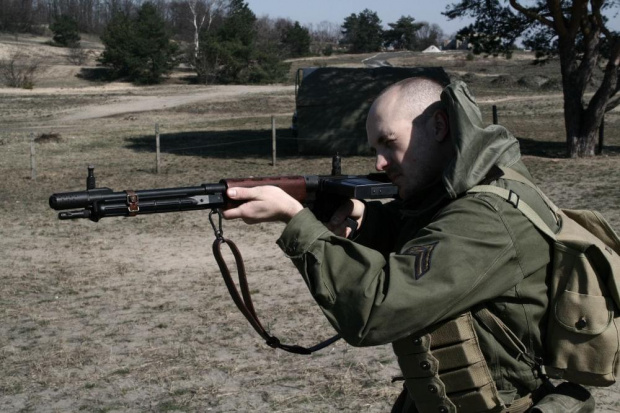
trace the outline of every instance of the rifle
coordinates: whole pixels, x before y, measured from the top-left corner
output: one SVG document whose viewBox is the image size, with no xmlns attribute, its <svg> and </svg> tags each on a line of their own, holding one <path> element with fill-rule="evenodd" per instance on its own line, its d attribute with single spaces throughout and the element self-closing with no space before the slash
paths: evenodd
<svg viewBox="0 0 620 413">
<path fill-rule="evenodd" d="M 49 207 L 59 211 L 58 218 L 64 220 L 84 218 L 96 222 L 105 217 L 132 216 L 147 214 L 225 208 L 231 207 L 235 204 L 225 196 L 228 188 L 270 185 L 279 187 L 301 203 L 310 206 L 320 220 L 326 221 L 331 217 L 330 213 L 346 199 L 375 199 L 394 198 L 397 194 L 397 188 L 389 182 L 385 174 L 377 173 L 366 175 L 308 175 L 272 177 L 223 179 L 218 183 L 206 183 L 199 186 L 156 189 L 114 191 L 108 187 L 96 188 L 96 180 L 93 166 L 89 166 L 86 191 L 55 193 L 49 197 Z M 81 207 L 81 210 L 63 211 Z"/>
<path fill-rule="evenodd" d="M 299 354 L 310 354 L 327 346 L 340 338 L 339 334 L 310 348 L 293 345 L 282 344 L 277 337 L 270 335 L 261 324 L 254 309 L 241 255 L 235 244 L 223 236 L 221 210 L 237 205 L 225 195 L 228 188 L 270 185 L 279 187 L 301 203 L 310 207 L 317 218 L 324 222 L 328 221 L 335 210 L 345 201 L 351 199 L 377 199 L 396 198 L 398 191 L 397 187 L 390 183 L 385 174 L 377 173 L 366 175 L 342 175 L 340 157 L 334 155 L 331 175 L 307 175 L 275 177 L 223 179 L 216 183 L 206 183 L 199 186 L 155 189 L 114 191 L 106 187 L 97 188 L 93 165 L 88 167 L 85 191 L 55 193 L 49 197 L 49 206 L 59 212 L 58 218 L 62 220 L 89 219 L 94 222 L 107 217 L 128 217 L 145 214 L 176 212 L 210 209 L 209 219 L 215 233 L 216 238 L 213 244 L 213 252 L 227 287 L 235 304 L 270 347 L 277 348 Z M 221 253 L 221 244 L 228 244 L 235 260 L 241 292 L 238 291 Z M 357 223 L 349 218 L 347 225 L 355 232 Z M 215 213 L 220 219 L 217 227 L 213 219 Z"/>
</svg>

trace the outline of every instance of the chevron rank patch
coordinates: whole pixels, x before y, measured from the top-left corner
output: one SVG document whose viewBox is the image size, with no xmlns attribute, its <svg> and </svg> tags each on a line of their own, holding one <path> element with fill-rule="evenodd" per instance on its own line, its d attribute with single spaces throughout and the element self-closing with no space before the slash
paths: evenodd
<svg viewBox="0 0 620 413">
<path fill-rule="evenodd" d="M 416 281 L 431 269 L 431 261 L 432 253 L 434 249 L 438 242 L 435 242 L 430 244 L 424 245 L 419 245 L 411 247 L 406 250 L 401 254 L 406 255 L 410 255 L 415 257 L 414 274 Z"/>
</svg>

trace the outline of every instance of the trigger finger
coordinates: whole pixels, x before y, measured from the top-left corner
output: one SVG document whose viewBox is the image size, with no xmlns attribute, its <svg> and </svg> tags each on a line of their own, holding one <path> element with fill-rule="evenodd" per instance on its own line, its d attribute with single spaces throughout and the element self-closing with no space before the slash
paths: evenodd
<svg viewBox="0 0 620 413">
<path fill-rule="evenodd" d="M 354 206 L 353 202 L 349 200 L 338 208 L 333 214 L 330 222 L 334 225 L 339 225 L 346 221 L 349 216 L 350 216 Z"/>
<path fill-rule="evenodd" d="M 345 215 L 337 214 L 339 213 L 334 213 L 331 218 L 329 222 L 326 223 L 327 228 L 334 232 L 339 229 L 341 228 L 345 228 L 346 226 L 345 222 L 347 217 Z"/>
<path fill-rule="evenodd" d="M 335 235 L 340 236 L 346 236 L 348 227 L 345 222 L 341 222 L 340 224 L 336 225 L 331 228 L 328 227 Z"/>
</svg>

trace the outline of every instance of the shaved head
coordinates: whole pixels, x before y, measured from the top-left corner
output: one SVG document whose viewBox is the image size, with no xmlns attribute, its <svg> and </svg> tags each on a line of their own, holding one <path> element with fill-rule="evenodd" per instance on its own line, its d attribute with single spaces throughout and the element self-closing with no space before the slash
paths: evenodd
<svg viewBox="0 0 620 413">
<path fill-rule="evenodd" d="M 398 186 L 400 196 L 404 199 L 414 196 L 437 182 L 444 168 L 452 157 L 454 152 L 451 143 L 447 113 L 444 109 L 440 97 L 444 87 L 438 82 L 424 77 L 416 77 L 403 80 L 385 89 L 376 99 L 370 109 L 366 124 L 369 144 L 376 154 L 376 169 L 387 173 L 388 177 Z"/>
<path fill-rule="evenodd" d="M 440 96 L 443 90 L 443 86 L 436 81 L 427 78 L 419 77 L 405 79 L 392 85 L 383 91 L 376 99 L 371 110 L 383 109 L 391 111 L 394 115 L 411 120 L 413 120 L 428 110 L 429 108 L 436 109 L 440 106 Z"/>
</svg>

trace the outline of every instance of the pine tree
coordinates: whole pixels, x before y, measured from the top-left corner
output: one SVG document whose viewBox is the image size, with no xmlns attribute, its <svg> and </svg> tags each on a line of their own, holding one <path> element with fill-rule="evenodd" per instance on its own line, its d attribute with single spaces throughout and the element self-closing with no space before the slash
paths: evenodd
<svg viewBox="0 0 620 413">
<path fill-rule="evenodd" d="M 298 21 L 294 21 L 296 22 L 285 30 L 282 36 L 281 42 L 288 50 L 289 56 L 294 58 L 303 57 L 310 55 L 310 50 L 311 38 L 308 30 L 300 25 Z"/>
<path fill-rule="evenodd" d="M 175 43 L 171 42 L 169 33 L 166 28 L 164 20 L 152 3 L 146 3 L 139 9 L 135 25 L 135 35 L 136 35 L 134 55 L 136 65 L 134 69 L 133 77 L 141 83 L 159 83 L 163 75 L 170 73 L 176 64 L 176 52 L 179 50 Z"/>
<path fill-rule="evenodd" d="M 104 51 L 99 59 L 100 63 L 108 67 L 112 70 L 112 77 L 116 78 L 129 76 L 131 72 L 131 55 L 136 48 L 135 44 L 135 28 L 132 20 L 126 13 L 117 12 L 106 27 L 101 37 L 101 40 L 105 47 Z"/>
<path fill-rule="evenodd" d="M 383 42 L 382 36 L 383 32 L 381 25 L 381 21 L 376 13 L 368 9 L 366 9 L 358 14 L 352 14 L 346 18 L 342 26 L 343 38 L 342 43 L 349 45 L 349 51 L 352 53 L 362 53 L 379 51 Z"/>
<path fill-rule="evenodd" d="M 398 50 L 414 50 L 416 47 L 416 33 L 423 25 L 423 23 L 414 23 L 415 19 L 410 16 L 402 16 L 394 23 L 388 23 L 390 29 L 384 32 L 384 40 L 386 45 L 391 46 Z"/>
<path fill-rule="evenodd" d="M 232 0 L 229 6 L 228 13 L 221 27 L 215 33 L 209 32 L 202 32 L 199 55 L 196 66 L 198 77 L 200 82 L 237 83 L 266 83 L 282 81 L 287 72 L 287 66 L 280 61 L 277 51 L 270 46 L 258 48 L 255 40 L 256 36 L 255 24 L 257 19 L 244 0 Z"/>
<path fill-rule="evenodd" d="M 49 26 L 50 30 L 54 33 L 53 38 L 54 42 L 62 46 L 72 46 L 77 44 L 81 40 L 78 29 L 78 23 L 71 17 L 67 15 L 61 15 Z"/>
<path fill-rule="evenodd" d="M 144 3 L 139 10 L 135 18 L 131 18 L 123 13 L 117 13 L 106 28 L 101 38 L 106 47 L 100 59 L 102 64 L 111 68 L 115 77 L 127 77 L 134 82 L 148 84 L 159 83 L 164 75 L 168 74 L 175 65 L 178 48 L 175 43 L 171 42 L 169 34 L 165 27 L 165 22 L 152 3 Z"/>
</svg>

